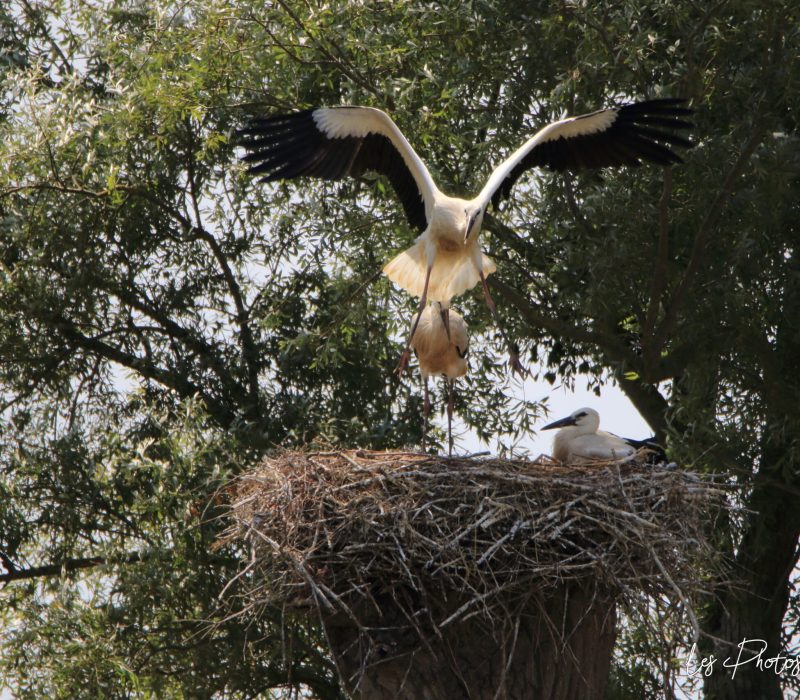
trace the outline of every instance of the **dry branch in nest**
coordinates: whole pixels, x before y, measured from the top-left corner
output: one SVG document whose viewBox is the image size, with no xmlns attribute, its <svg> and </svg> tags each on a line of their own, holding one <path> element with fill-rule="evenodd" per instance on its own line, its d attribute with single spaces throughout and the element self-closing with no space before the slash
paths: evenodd
<svg viewBox="0 0 800 700">
<path fill-rule="evenodd" d="M 319 453 L 283 452 L 266 459 L 257 470 L 238 479 L 231 490 L 233 522 L 226 538 L 247 540 L 252 558 L 237 582 L 250 604 L 318 608 L 324 620 L 336 619 L 358 631 L 349 643 L 360 646 L 361 667 L 386 654 L 402 654 L 442 636 L 446 629 L 478 616 L 493 628 L 504 627 L 512 612 L 524 609 L 535 592 L 540 607 L 550 593 L 571 590 L 611 608 L 630 593 L 666 596 L 686 605 L 700 587 L 698 563 L 713 559 L 702 525 L 711 505 L 724 503 L 724 489 L 711 480 L 676 470 L 654 469 L 638 461 L 597 463 L 581 467 L 564 467 L 542 456 L 537 461 L 438 457 L 415 453 L 351 451 Z"/>
</svg>

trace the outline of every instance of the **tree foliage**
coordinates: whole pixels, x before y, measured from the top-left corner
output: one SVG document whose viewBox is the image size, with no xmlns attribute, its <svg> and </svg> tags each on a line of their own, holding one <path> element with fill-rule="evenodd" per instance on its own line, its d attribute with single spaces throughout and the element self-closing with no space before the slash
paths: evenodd
<svg viewBox="0 0 800 700">
<path fill-rule="evenodd" d="M 338 697 L 335 674 L 313 629 L 283 626 L 278 616 L 247 626 L 233 617 L 212 630 L 205 621 L 222 619 L 218 596 L 246 553 L 212 546 L 219 531 L 220 487 L 269 448 L 313 441 L 380 448 L 418 442 L 420 397 L 414 381 L 391 374 L 413 304 L 374 273 L 414 237 L 384 181 L 259 186 L 238 165 L 231 134 L 248 116 L 320 104 L 367 104 L 387 109 L 450 194 L 473 194 L 496 163 L 544 121 L 629 98 L 685 95 L 696 109 L 696 145 L 681 167 L 527 178 L 509 204 L 486 217 L 486 247 L 500 268 L 491 280 L 511 329 L 551 381 L 618 382 L 678 460 L 697 469 L 731 472 L 742 486 L 746 516 L 714 533 L 743 588 L 707 605 L 702 627 L 717 638 L 763 637 L 779 650 L 800 523 L 800 419 L 793 406 L 800 391 L 800 316 L 798 96 L 798 10 L 790 3 L 721 0 L 715 3 L 510 1 L 354 3 L 238 2 L 227 0 L 85 2 L 14 0 L 0 8 L 0 568 L 3 637 L 0 667 L 22 696 L 251 697 L 303 683 L 321 697 Z M 476 291 L 458 300 L 476 337 L 470 375 L 458 409 L 482 437 L 512 440 L 531 427 L 536 407 L 505 398 L 505 371 L 490 351 L 499 345 Z M 778 678 L 740 674 L 766 697 L 779 697 Z M 707 690 L 723 694 L 726 681 L 720 673 Z"/>
</svg>

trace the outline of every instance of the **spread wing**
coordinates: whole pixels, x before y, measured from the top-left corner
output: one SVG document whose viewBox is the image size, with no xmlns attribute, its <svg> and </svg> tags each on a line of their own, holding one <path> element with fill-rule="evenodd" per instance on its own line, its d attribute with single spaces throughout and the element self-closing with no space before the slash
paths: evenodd
<svg viewBox="0 0 800 700">
<path fill-rule="evenodd" d="M 349 176 L 358 177 L 371 170 L 387 177 L 398 195 L 410 224 L 420 230 L 425 230 L 437 189 L 425 165 L 388 115 L 374 108 L 354 106 L 310 109 L 289 114 L 253 119 L 239 133 L 239 142 L 248 152 L 242 159 L 250 164 L 249 171 L 267 182 L 306 176 L 337 180 Z"/>
<path fill-rule="evenodd" d="M 689 148 L 693 143 L 675 131 L 693 128 L 693 124 L 685 119 L 693 111 L 683 106 L 686 100 L 667 98 L 632 103 L 554 122 L 544 127 L 495 169 L 481 193 L 482 201 L 498 205 L 501 199 L 508 197 L 514 184 L 524 172 L 535 167 L 545 167 L 557 171 L 614 166 L 639 166 L 644 161 L 664 165 L 683 162 L 671 147 Z"/>
</svg>

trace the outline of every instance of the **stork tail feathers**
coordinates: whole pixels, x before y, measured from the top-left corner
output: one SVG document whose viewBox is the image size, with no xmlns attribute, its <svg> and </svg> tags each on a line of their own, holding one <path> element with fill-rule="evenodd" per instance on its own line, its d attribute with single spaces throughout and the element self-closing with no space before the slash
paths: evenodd
<svg viewBox="0 0 800 700">
<path fill-rule="evenodd" d="M 437 263 L 432 268 L 427 297 L 429 301 L 437 301 L 448 303 L 450 299 L 461 294 L 475 286 L 480 280 L 480 276 L 471 258 L 462 254 L 439 251 L 437 255 Z M 384 274 L 396 284 L 414 296 L 421 297 L 424 286 L 427 267 L 427 258 L 425 250 L 425 241 L 418 241 L 408 249 L 400 253 L 383 268 Z M 481 253 L 483 273 L 486 276 L 496 271 L 496 266 L 490 258 Z"/>
<path fill-rule="evenodd" d="M 418 242 L 410 248 L 402 252 L 384 266 L 383 273 L 396 284 L 416 296 L 421 296 L 424 284 L 425 272 L 425 265 L 422 247 Z"/>
</svg>

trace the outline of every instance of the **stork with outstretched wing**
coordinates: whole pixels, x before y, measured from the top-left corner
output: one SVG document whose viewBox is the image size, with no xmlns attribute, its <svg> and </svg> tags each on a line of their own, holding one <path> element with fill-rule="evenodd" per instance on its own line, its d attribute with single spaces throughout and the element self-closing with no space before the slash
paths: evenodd
<svg viewBox="0 0 800 700">
<path fill-rule="evenodd" d="M 512 369 L 523 372 L 516 348 L 503 331 L 485 279 L 496 267 L 480 248 L 479 235 L 487 206 L 509 196 L 512 187 L 524 172 L 538 166 L 558 171 L 613 166 L 637 166 L 646 161 L 667 166 L 682 160 L 671 148 L 692 146 L 678 131 L 693 127 L 685 118 L 691 113 L 681 98 L 635 102 L 553 122 L 543 128 L 495 168 L 479 195 L 470 200 L 447 196 L 436 186 L 426 166 L 390 117 L 376 108 L 351 106 L 310 109 L 289 114 L 253 119 L 240 133 L 250 171 L 266 182 L 308 176 L 334 180 L 373 171 L 388 177 L 403 206 L 410 225 L 421 231 L 414 244 L 387 264 L 383 271 L 394 282 L 421 300 L 416 319 L 420 318 L 428 300 L 440 302 L 446 315 L 450 300 L 481 282 L 486 302 L 509 348 Z M 399 372 L 406 366 L 415 323 L 398 364 Z"/>
</svg>

